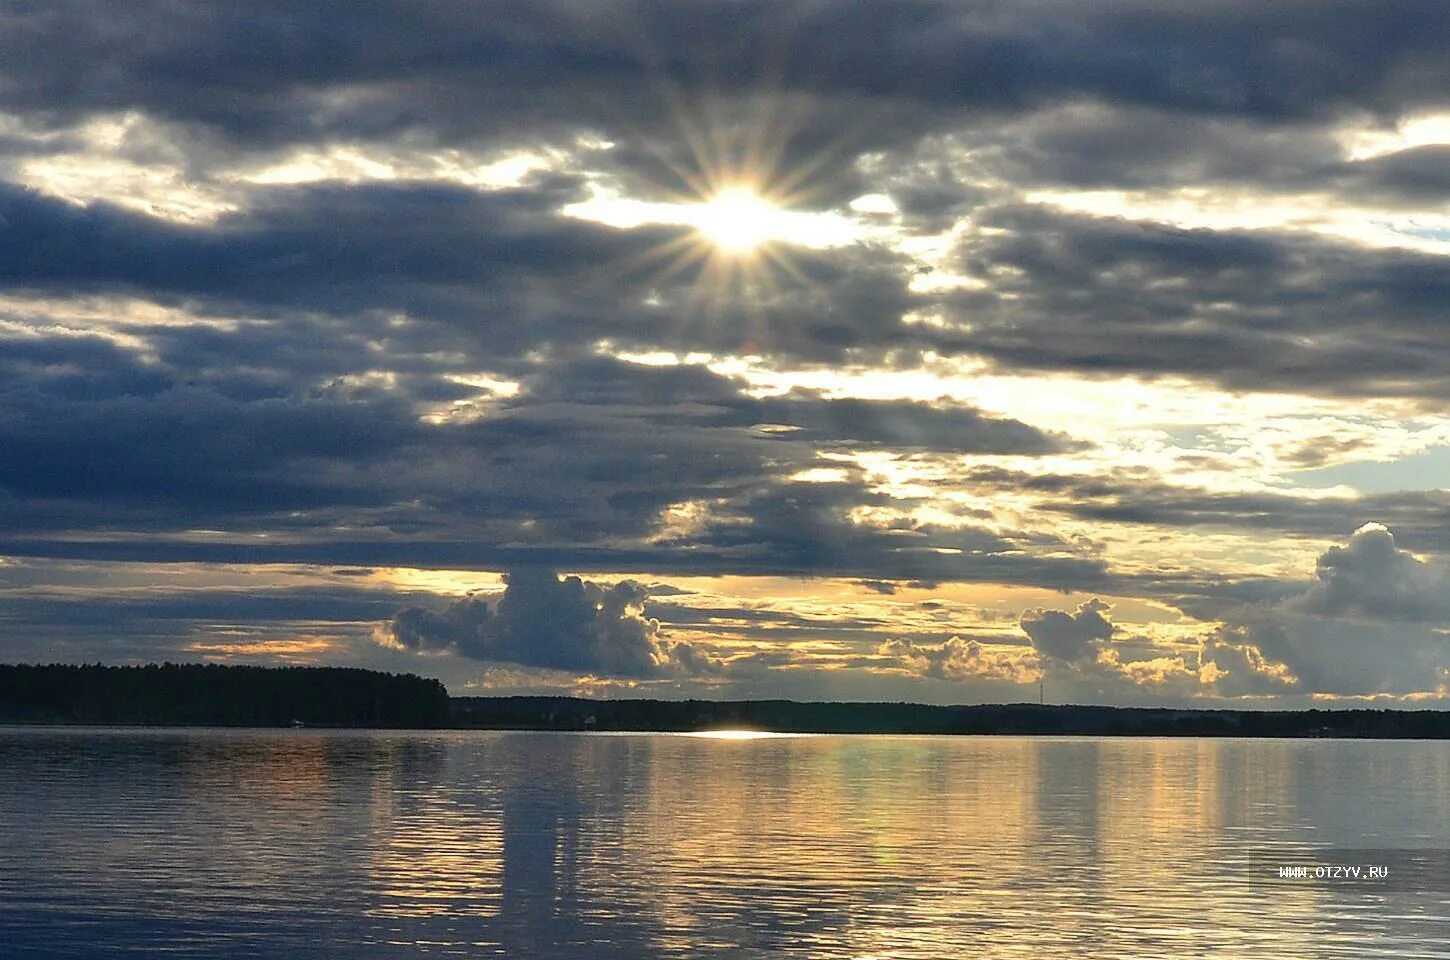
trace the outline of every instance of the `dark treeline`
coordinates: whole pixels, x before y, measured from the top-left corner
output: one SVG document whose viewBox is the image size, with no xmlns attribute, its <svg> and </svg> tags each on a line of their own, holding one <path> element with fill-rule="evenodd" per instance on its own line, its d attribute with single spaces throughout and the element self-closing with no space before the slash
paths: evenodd
<svg viewBox="0 0 1450 960">
<path fill-rule="evenodd" d="M 451 724 L 447 689 L 437 680 L 358 669 L 310 667 L 268 667 L 189 664 L 164 664 L 129 667 L 90 665 L 0 665 L 0 722 L 27 723 L 249 726 L 285 726 L 295 722 L 313 726 L 364 727 L 442 727 Z"/>
<path fill-rule="evenodd" d="M 1244 711 L 1019 704 L 959 706 L 860 702 L 596 700 L 546 696 L 450 698 L 440 681 L 359 669 L 166 664 L 133 667 L 0 665 L 0 723 L 282 726 L 445 728 L 625 731 L 695 731 L 736 727 L 781 732 L 856 733 L 1308 737 L 1318 736 L 1450 739 L 1450 712 L 1385 710 Z"/>
<path fill-rule="evenodd" d="M 475 728 L 624 731 L 693 731 L 736 727 L 781 732 L 860 733 L 1305 737 L 1319 736 L 1450 739 L 1450 713 L 1438 711 L 1352 710 L 1269 711 L 1191 710 L 1021 704 L 961 706 L 934 706 L 904 703 L 802 703 L 790 701 L 704 701 L 592 700 L 562 697 L 453 698 L 455 724 Z"/>
</svg>

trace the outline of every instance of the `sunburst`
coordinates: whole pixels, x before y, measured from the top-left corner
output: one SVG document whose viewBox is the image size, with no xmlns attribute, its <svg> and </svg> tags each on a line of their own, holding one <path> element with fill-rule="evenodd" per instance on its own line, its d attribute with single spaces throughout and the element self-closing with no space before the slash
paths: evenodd
<svg viewBox="0 0 1450 960">
<path fill-rule="evenodd" d="M 757 253 L 764 244 L 779 239 L 782 232 L 779 228 L 780 210 L 746 187 L 732 187 L 724 190 L 688 211 L 693 224 L 706 240 L 722 253 L 731 256 L 749 256 Z"/>
<path fill-rule="evenodd" d="M 690 190 L 664 201 L 633 205 L 625 225 L 678 225 L 687 229 L 648 251 L 624 268 L 644 280 L 648 291 L 672 290 L 684 298 L 659 303 L 659 308 L 668 309 L 689 339 L 724 345 L 733 340 L 741 349 L 767 346 L 774 340 L 771 318 L 817 287 L 810 277 L 808 261 L 818 251 L 855 241 L 855 222 L 839 213 L 796 207 L 797 197 L 774 186 L 768 172 L 742 165 L 741 169 L 689 177 Z M 608 206 L 592 212 L 608 223 Z"/>
<path fill-rule="evenodd" d="M 565 209 L 571 215 L 625 229 L 649 226 L 685 227 L 640 255 L 613 264 L 607 271 L 613 281 L 626 277 L 639 283 L 640 302 L 653 312 L 666 311 L 685 342 L 725 350 L 769 348 L 782 332 L 771 319 L 806 309 L 816 288 L 810 262 L 822 251 L 861 240 L 861 225 L 851 212 L 822 201 L 838 187 L 830 168 L 848 136 L 805 155 L 792 149 L 793 125 L 780 100 L 763 91 L 753 99 L 722 106 L 717 98 L 687 96 L 677 87 L 662 81 L 662 94 L 677 137 L 663 141 L 642 131 L 641 142 L 656 151 L 656 159 L 674 185 L 659 182 L 648 188 L 596 179 L 592 198 Z"/>
</svg>

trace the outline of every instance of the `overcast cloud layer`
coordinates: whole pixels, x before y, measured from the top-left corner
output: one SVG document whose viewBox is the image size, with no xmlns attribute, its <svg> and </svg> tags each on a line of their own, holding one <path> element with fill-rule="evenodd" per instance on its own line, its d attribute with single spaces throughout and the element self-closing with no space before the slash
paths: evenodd
<svg viewBox="0 0 1450 960">
<path fill-rule="evenodd" d="M 0 0 L 0 660 L 194 659 L 360 664 L 439 675 L 455 690 L 969 700 L 1054 699 L 1113 703 L 1443 702 L 1450 672 L 1450 11 L 1443 3 L 863 2 L 856 0 L 210 3 Z"/>
</svg>

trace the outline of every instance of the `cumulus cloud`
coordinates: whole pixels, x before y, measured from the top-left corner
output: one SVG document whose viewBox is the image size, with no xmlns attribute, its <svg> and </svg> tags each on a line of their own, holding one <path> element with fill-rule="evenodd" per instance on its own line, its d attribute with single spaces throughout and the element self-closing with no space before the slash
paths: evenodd
<svg viewBox="0 0 1450 960">
<path fill-rule="evenodd" d="M 1181 645 L 1162 643 L 1140 636 L 1108 642 L 1124 631 L 1110 620 L 1112 606 L 1099 598 L 1091 598 L 1072 611 L 1041 609 L 1026 610 L 1018 623 L 1030 639 L 1042 674 L 1056 685 L 1058 698 L 1127 702 L 1153 702 L 1150 698 L 1167 696 L 1184 701 L 1224 692 L 1211 686 L 1217 675 L 1211 667 L 1206 676 L 1196 652 Z"/>
<path fill-rule="evenodd" d="M 471 595 L 451 603 L 442 613 L 420 606 L 411 606 L 400 610 L 384 628 L 383 639 L 407 649 L 423 652 L 442 651 L 461 651 L 473 648 L 478 641 L 481 629 L 492 617 L 492 608 L 485 598 Z"/>
<path fill-rule="evenodd" d="M 1440 564 L 1423 561 L 1396 546 L 1393 534 L 1383 524 L 1369 523 L 1359 528 L 1343 546 L 1330 547 L 1317 558 L 1318 581 L 1295 588 L 1290 583 L 1219 585 L 1213 604 L 1180 597 L 1180 606 L 1224 618 L 1222 623 L 1199 638 L 1197 649 L 1164 649 L 1149 643 L 1134 656 L 1125 655 L 1126 643 L 1105 644 L 1118 630 L 1109 618 L 1110 606 L 1095 597 L 1073 611 L 1028 610 L 1020 623 L 1049 670 L 1056 666 L 1079 682 L 1093 680 L 1175 690 L 1183 695 L 1262 698 L 1283 695 L 1374 696 L 1443 695 L 1450 678 L 1450 638 L 1446 572 Z"/>
<path fill-rule="evenodd" d="M 1162 655 L 1125 660 L 1117 650 L 1109 648 L 1103 651 L 1095 667 L 1099 674 L 1125 682 L 1129 687 L 1142 689 L 1171 690 L 1180 695 L 1195 695 L 1205 692 L 1198 688 L 1201 678 L 1190 657 L 1166 650 Z"/>
<path fill-rule="evenodd" d="M 1236 622 L 1229 624 L 1230 635 L 1253 649 L 1276 672 L 1299 679 L 1298 688 L 1309 693 L 1350 697 L 1357 696 L 1427 694 L 1444 696 L 1450 677 L 1445 667 L 1450 661 L 1450 637 L 1425 624 L 1379 622 L 1308 615 L 1284 607 L 1248 611 Z"/>
<path fill-rule="evenodd" d="M 1199 649 L 1197 678 L 1200 683 L 1227 697 L 1262 696 L 1293 690 L 1299 688 L 1299 681 L 1284 664 L 1269 660 L 1243 628 L 1224 627 L 1202 638 Z"/>
<path fill-rule="evenodd" d="M 448 652 L 477 660 L 614 677 L 653 678 L 718 672 L 719 660 L 685 643 L 671 642 L 661 636 L 659 621 L 643 615 L 648 589 L 631 580 L 603 586 L 572 576 L 561 578 L 552 570 L 521 566 L 506 573 L 507 590 L 495 601 L 474 594 L 455 601 L 440 613 L 418 606 L 402 609 L 383 629 L 382 640 L 410 650 Z"/>
<path fill-rule="evenodd" d="M 1205 678 L 1224 686 L 1251 692 L 1270 692 L 1288 687 L 1314 693 L 1347 696 L 1425 694 L 1445 691 L 1450 660 L 1450 606 L 1446 602 L 1447 577 L 1443 567 L 1422 561 L 1396 545 L 1392 532 L 1380 523 L 1368 523 L 1358 528 L 1345 545 L 1331 547 L 1317 558 L 1317 582 L 1286 598 L 1246 605 L 1230 613 L 1217 638 L 1205 641 L 1202 655 Z"/>
<path fill-rule="evenodd" d="M 974 679 L 997 680 L 1024 683 L 1037 679 L 1037 672 L 1022 648 L 1005 645 L 986 645 L 975 639 L 967 640 L 954 636 L 937 645 L 916 642 L 908 639 L 890 639 L 879 645 L 877 655 L 895 662 L 898 667 L 918 676 L 957 681 Z"/>
<path fill-rule="evenodd" d="M 1033 646 L 1042 656 L 1067 664 L 1080 664 L 1094 662 L 1100 649 L 1099 644 L 1112 636 L 1115 628 L 1105 615 L 1111 611 L 1112 606 L 1096 597 L 1081 604 L 1071 613 L 1058 610 L 1033 609 L 1024 612 L 1019 620 L 1021 628 L 1031 640 Z"/>
<path fill-rule="evenodd" d="M 1357 617 L 1375 620 L 1442 622 L 1450 621 L 1450 565 L 1426 563 L 1396 545 L 1394 534 L 1382 524 L 1370 522 L 1356 530 L 1345 546 L 1332 547 L 1319 557 L 1316 566 L 1319 582 L 1291 604 L 1293 608 L 1311 614 L 1335 617 Z"/>
</svg>

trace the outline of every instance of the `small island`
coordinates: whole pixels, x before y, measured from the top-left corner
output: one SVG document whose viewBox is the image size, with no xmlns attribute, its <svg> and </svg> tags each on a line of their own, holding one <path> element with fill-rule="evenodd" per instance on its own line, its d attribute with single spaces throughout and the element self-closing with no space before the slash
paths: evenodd
<svg viewBox="0 0 1450 960">
<path fill-rule="evenodd" d="M 0 724 L 531 730 L 621 732 L 689 732 L 736 729 L 789 733 L 1152 736 L 1322 737 L 1450 739 L 1450 712 L 1431 710 L 1348 709 L 1278 710 L 1188 709 L 1025 704 L 929 705 L 915 703 L 594 699 L 559 696 L 451 697 L 439 680 L 359 669 L 322 667 L 266 667 L 167 663 L 142 666 L 65 665 L 0 665 Z"/>
</svg>

